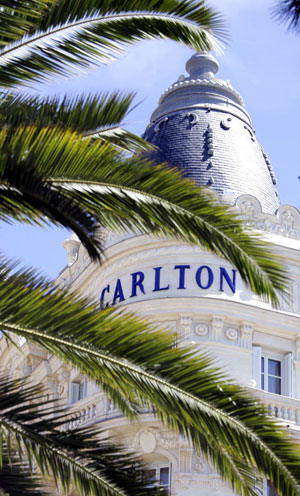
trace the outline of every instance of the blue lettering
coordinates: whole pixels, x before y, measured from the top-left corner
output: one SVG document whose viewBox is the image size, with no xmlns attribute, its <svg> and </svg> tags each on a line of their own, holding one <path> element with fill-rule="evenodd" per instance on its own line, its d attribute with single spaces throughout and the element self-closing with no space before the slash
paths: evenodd
<svg viewBox="0 0 300 496">
<path fill-rule="evenodd" d="M 155 271 L 155 280 L 153 292 L 158 291 L 168 290 L 169 289 L 169 285 L 168 285 L 164 287 L 160 287 L 160 274 L 162 267 L 156 267 L 152 269 Z"/>
<path fill-rule="evenodd" d="M 223 285 L 223 279 L 224 277 L 226 281 L 230 288 L 233 293 L 235 293 L 236 289 L 236 274 L 237 270 L 236 269 L 232 269 L 232 279 L 231 281 L 230 277 L 225 268 L 221 267 L 220 268 L 220 291 L 224 292 Z"/>
<path fill-rule="evenodd" d="M 185 271 L 186 269 L 190 269 L 190 265 L 177 265 L 173 268 L 175 269 L 179 269 L 179 285 L 177 289 L 186 289 L 185 286 Z"/>
<path fill-rule="evenodd" d="M 196 278 L 197 285 L 202 289 L 206 289 L 210 288 L 213 282 L 214 278 L 212 270 L 209 266 L 204 265 L 200 267 L 199 267 L 196 273 L 195 279 Z M 207 284 L 205 285 L 202 284 L 201 277 L 203 269 L 206 269 L 207 271 L 208 281 L 207 279 Z"/>
<path fill-rule="evenodd" d="M 110 290 L 110 285 L 108 285 L 102 290 L 100 298 L 100 308 L 103 309 L 104 307 L 104 299 L 106 291 L 108 294 Z M 105 307 L 109 306 L 108 305 L 108 303 L 106 303 Z"/>
<path fill-rule="evenodd" d="M 136 272 L 131 274 L 132 280 L 132 289 L 131 296 L 129 297 L 133 297 L 137 296 L 137 286 L 144 295 L 145 293 L 144 287 L 143 285 L 144 277 L 144 273 L 142 272 Z"/>
<path fill-rule="evenodd" d="M 116 285 L 113 300 L 112 302 L 113 306 L 115 304 L 117 299 L 119 299 L 119 302 L 121 302 L 125 300 L 123 291 L 120 279 L 118 279 Z"/>
</svg>

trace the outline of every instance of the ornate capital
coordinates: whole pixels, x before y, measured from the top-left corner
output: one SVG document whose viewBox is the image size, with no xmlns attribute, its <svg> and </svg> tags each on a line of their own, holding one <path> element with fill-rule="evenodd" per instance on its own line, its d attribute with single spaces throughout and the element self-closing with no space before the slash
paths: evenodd
<svg viewBox="0 0 300 496">
<path fill-rule="evenodd" d="M 253 329 L 253 325 L 252 324 L 247 322 L 243 322 L 241 326 L 241 346 L 245 348 L 251 348 L 252 346 Z"/>
<path fill-rule="evenodd" d="M 211 322 L 212 340 L 217 341 L 219 341 L 223 330 L 224 321 L 223 318 L 221 318 L 217 316 L 213 316 Z"/>
<path fill-rule="evenodd" d="M 191 336 L 192 324 L 192 319 L 191 314 L 181 314 L 180 328 L 180 332 L 181 336 L 185 338 L 189 338 Z"/>
</svg>

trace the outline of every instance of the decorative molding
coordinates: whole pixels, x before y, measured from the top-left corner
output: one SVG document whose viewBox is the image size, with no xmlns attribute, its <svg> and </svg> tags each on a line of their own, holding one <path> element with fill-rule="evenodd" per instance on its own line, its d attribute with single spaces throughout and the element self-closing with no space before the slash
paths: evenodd
<svg viewBox="0 0 300 496">
<path fill-rule="evenodd" d="M 293 239 L 300 240 L 300 212 L 295 207 L 288 205 L 281 205 L 275 215 L 264 213 L 263 214 L 260 202 L 253 195 L 241 195 L 236 202 L 236 206 L 241 215 L 246 227 L 275 234 Z"/>
<path fill-rule="evenodd" d="M 209 123 L 207 128 L 206 135 L 206 141 L 207 149 L 207 153 L 211 158 L 214 154 L 213 139 L 213 130 L 210 124 Z"/>
<path fill-rule="evenodd" d="M 193 452 L 192 448 L 188 449 L 181 449 L 179 450 L 179 454 L 180 472 L 183 473 L 191 473 L 192 469 L 192 452 Z"/>
<path fill-rule="evenodd" d="M 225 120 L 225 118 L 221 120 L 220 124 L 223 129 L 228 130 L 231 128 L 232 123 L 232 119 L 231 117 L 227 117 Z"/>
<path fill-rule="evenodd" d="M 238 331 L 234 328 L 227 328 L 225 331 L 225 335 L 228 340 L 232 341 L 236 341 L 238 337 Z"/>
<path fill-rule="evenodd" d="M 194 455 L 193 465 L 193 469 L 196 473 L 200 473 L 208 470 L 208 466 L 205 462 L 198 454 Z"/>
<path fill-rule="evenodd" d="M 99 277 L 95 278 L 93 282 L 89 286 L 89 291 L 90 295 L 97 287 L 101 286 L 101 280 L 107 278 L 111 275 L 119 272 L 119 269 L 124 268 L 124 267 L 143 260 L 148 261 L 150 258 L 155 257 L 161 258 L 165 256 L 173 255 L 199 253 L 201 252 L 200 246 L 179 245 L 173 245 L 171 246 L 165 246 L 154 248 L 150 248 L 144 251 L 141 246 L 140 251 L 131 254 L 127 256 L 123 256 L 114 262 L 109 264 L 101 270 Z"/>
<path fill-rule="evenodd" d="M 143 428 L 138 431 L 131 442 L 130 449 L 135 451 L 141 448 L 145 453 L 149 453 L 153 451 L 144 451 L 152 449 L 154 451 L 156 447 L 160 447 L 167 450 L 177 448 L 180 440 L 179 436 L 172 432 L 159 429 L 156 427 L 148 426 L 145 428 Z"/>
<path fill-rule="evenodd" d="M 199 122 L 199 115 L 195 112 L 189 112 L 184 116 L 188 118 L 188 125 L 191 126 L 192 126 Z"/>
<path fill-rule="evenodd" d="M 159 119 L 159 120 L 154 127 L 154 132 L 157 133 L 161 130 L 161 125 L 166 122 L 168 121 L 168 117 L 163 118 Z"/>
<path fill-rule="evenodd" d="M 244 129 L 248 131 L 252 141 L 254 142 L 256 141 L 255 136 L 255 134 L 254 130 L 249 127 L 250 126 L 244 125 Z"/>
<path fill-rule="evenodd" d="M 190 338 L 191 334 L 192 326 L 192 318 L 191 314 L 181 314 L 180 327 L 180 335 L 185 338 Z"/>
<path fill-rule="evenodd" d="M 249 323 L 245 322 L 243 322 L 240 329 L 241 333 L 241 346 L 245 348 L 250 348 L 252 347 L 253 329 L 253 325 Z"/>
<path fill-rule="evenodd" d="M 207 324 L 199 324 L 195 326 L 194 331 L 198 336 L 204 336 L 208 334 L 209 330 L 209 328 Z"/>
<path fill-rule="evenodd" d="M 220 79 L 212 79 L 214 78 L 206 79 L 199 79 L 201 78 L 194 79 L 186 78 L 186 79 L 178 81 L 173 84 L 163 92 L 159 100 L 159 104 L 163 103 L 167 95 L 175 91 L 180 87 L 195 86 L 211 86 L 215 88 L 219 88 L 224 89 L 234 97 L 243 108 L 244 102 L 240 94 L 231 86 L 231 82 L 228 80 L 224 81 Z"/>
<path fill-rule="evenodd" d="M 176 480 L 178 481 L 175 482 L 179 483 L 180 486 L 185 489 L 189 488 L 191 483 L 191 478 L 187 476 L 183 476 Z"/>
<path fill-rule="evenodd" d="M 224 320 L 221 318 L 214 316 L 213 317 L 211 321 L 211 332 L 212 340 L 215 341 L 220 341 L 221 336 L 223 329 Z"/>
<path fill-rule="evenodd" d="M 72 233 L 70 237 L 63 242 L 63 247 L 66 251 L 67 253 L 68 265 L 70 266 L 74 264 L 77 261 L 79 253 L 79 250 L 81 243 L 75 233 Z"/>
</svg>

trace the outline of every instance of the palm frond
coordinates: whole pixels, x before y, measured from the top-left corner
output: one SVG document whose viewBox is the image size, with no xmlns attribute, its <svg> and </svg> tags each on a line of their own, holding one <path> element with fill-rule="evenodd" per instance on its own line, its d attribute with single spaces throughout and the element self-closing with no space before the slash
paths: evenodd
<svg viewBox="0 0 300 496">
<path fill-rule="evenodd" d="M 0 175 L 2 186 L 0 189 L 0 199 L 1 203 L 0 220 L 9 222 L 13 219 L 24 222 L 40 225 L 47 225 L 51 222 L 57 225 L 62 225 L 69 229 L 71 228 L 78 236 L 86 248 L 91 258 L 95 260 L 99 259 L 102 249 L 102 245 L 100 233 L 93 215 L 87 212 L 82 208 L 67 195 L 52 188 L 50 184 L 47 184 L 35 168 L 29 166 L 25 167 L 21 167 L 17 166 L 8 154 L 5 158 L 4 154 L 0 160 Z"/>
<path fill-rule="evenodd" d="M 34 29 L 36 25 L 40 24 L 42 18 L 47 12 L 50 13 L 50 6 L 57 2 L 54 0 L 29 0 L 25 2 L 22 0 L 1 0 L 0 5 L 0 48 L 14 41 L 19 39 Z"/>
<path fill-rule="evenodd" d="M 206 51 L 212 49 L 219 49 L 219 45 L 213 33 L 223 33 L 221 17 L 205 7 L 203 2 L 190 2 L 186 0 L 171 0 L 163 2 L 142 2 L 143 8 L 133 12 L 130 8 L 135 2 L 124 2 L 123 9 L 113 7 L 114 2 L 106 2 L 106 12 L 104 16 L 101 11 L 101 3 L 91 2 L 91 9 L 86 9 L 84 17 L 80 18 L 76 14 L 68 17 L 64 22 L 56 16 L 56 21 L 49 25 L 47 21 L 40 26 L 47 31 L 35 31 L 19 40 L 3 48 L 0 52 L 1 69 L 0 74 L 0 85 L 7 88 L 16 85 L 27 84 L 31 81 L 43 80 L 51 74 L 67 75 L 74 72 L 75 68 L 108 63 L 118 54 L 123 52 L 125 46 L 144 39 L 163 38 L 180 42 L 198 51 Z M 162 3 L 164 8 L 156 6 Z"/>
<path fill-rule="evenodd" d="M 76 300 L 69 294 L 55 291 L 50 285 L 41 279 L 37 280 L 30 272 L 18 272 L 12 275 L 4 263 L 1 267 L 0 296 L 0 328 L 5 332 L 16 333 L 38 344 L 80 369 L 83 374 L 125 395 L 130 388 L 139 400 L 155 406 L 158 417 L 171 428 L 190 439 L 196 448 L 212 459 L 221 476 L 228 479 L 234 490 L 239 490 L 241 494 L 253 494 L 253 466 L 273 483 L 280 495 L 299 496 L 300 492 L 299 453 L 284 431 L 269 417 L 264 409 L 239 387 L 227 382 L 220 371 L 211 366 L 210 360 L 204 356 L 195 356 L 195 351 L 185 346 L 174 349 L 171 336 L 165 332 L 154 332 L 153 328 L 136 318 L 126 315 L 117 315 L 111 310 L 100 311 L 81 300 Z M 212 455 L 217 445 L 219 449 L 215 461 Z"/>
<path fill-rule="evenodd" d="M 206 190 L 199 188 L 181 175 L 178 171 L 165 167 L 151 165 L 145 159 L 138 157 L 127 159 L 108 143 L 98 142 L 88 138 L 83 141 L 81 135 L 53 128 L 39 131 L 34 128 L 18 128 L 10 139 L 6 139 L 6 131 L 2 130 L 0 134 L 1 167 L 5 170 L 7 162 L 14 164 L 16 169 L 35 164 L 36 173 L 42 173 L 54 192 L 69 200 L 80 209 L 85 209 L 100 225 L 116 230 L 131 229 L 136 232 L 172 237 L 191 243 L 196 243 L 228 260 L 236 266 L 242 278 L 255 292 L 276 304 L 277 300 L 276 290 L 283 290 L 285 286 L 285 273 L 274 256 L 267 250 L 266 245 L 258 236 L 251 236 L 243 230 L 242 222 L 226 207 L 219 204 Z M 3 211 L 3 215 L 10 215 L 9 209 Z M 11 214 L 20 216 L 17 210 Z M 1 193 L 5 195 L 5 187 Z M 35 218 L 32 210 L 31 218 Z"/>
<path fill-rule="evenodd" d="M 67 492 L 73 482 L 80 494 L 86 496 L 98 494 L 113 496 L 135 495 L 144 496 L 154 496 L 158 494 L 157 489 L 148 487 L 148 482 L 143 476 L 145 466 L 135 457 L 131 454 L 126 452 L 123 447 L 103 438 L 103 431 L 87 428 L 71 430 L 65 430 L 64 426 L 67 422 L 69 414 L 64 410 L 63 414 L 58 410 L 54 418 L 49 418 L 49 403 L 43 400 L 43 392 L 40 387 L 27 386 L 23 380 L 10 380 L 3 374 L 0 378 L 0 393 L 1 397 L 0 416 L 0 426 L 1 434 L 0 439 L 2 458 L 5 463 L 2 467 L 7 473 L 7 465 L 16 466 L 16 453 L 12 457 L 11 452 L 17 453 L 22 458 L 27 457 L 27 473 L 33 471 L 33 462 L 37 465 L 41 474 L 45 476 L 52 475 L 57 483 Z M 11 472 L 11 480 L 5 480 L 2 487 L 2 477 L 0 481 L 0 488 L 8 487 L 9 482 L 14 479 Z M 33 477 L 32 487 L 33 491 L 37 485 Z M 21 467 L 25 472 L 26 464 L 22 463 Z M 28 483 L 28 476 L 23 483 Z M 34 492 L 27 495 L 38 494 Z"/>
<path fill-rule="evenodd" d="M 5 496 L 20 496 L 21 494 L 24 496 L 47 496 L 48 493 L 43 489 L 43 485 L 40 479 L 36 474 L 30 473 L 28 463 L 21 461 L 19 457 L 11 453 L 9 455 L 5 443 L 2 444 L 2 463 L 0 466 L 0 492 Z"/>
<path fill-rule="evenodd" d="M 288 24 L 288 29 L 293 30 L 298 34 L 300 33 L 300 0 L 279 0 L 275 5 L 272 10 L 272 14 L 275 19 L 281 23 Z"/>
<path fill-rule="evenodd" d="M 95 139 L 99 139 L 107 141 L 117 147 L 122 151 L 133 153 L 137 153 L 153 151 L 155 148 L 155 146 L 147 141 L 128 131 L 119 126 L 115 127 L 108 127 L 91 134 L 90 136 Z"/>
<path fill-rule="evenodd" d="M 135 94 L 115 91 L 111 93 L 101 93 L 94 95 L 85 95 L 74 97 L 65 97 L 61 100 L 55 97 L 40 98 L 22 94 L 6 94 L 0 101 L 0 124 L 14 131 L 21 126 L 34 126 L 38 129 L 56 127 L 60 129 L 74 131 L 85 134 L 93 132 L 109 126 L 118 126 L 129 113 Z"/>
</svg>

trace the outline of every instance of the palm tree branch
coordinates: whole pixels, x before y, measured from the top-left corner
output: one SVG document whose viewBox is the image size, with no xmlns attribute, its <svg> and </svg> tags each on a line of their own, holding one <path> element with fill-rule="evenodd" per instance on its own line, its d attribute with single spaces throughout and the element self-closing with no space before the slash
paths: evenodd
<svg viewBox="0 0 300 496">
<path fill-rule="evenodd" d="M 34 457 L 42 475 L 48 475 L 51 471 L 57 481 L 66 489 L 72 481 L 84 496 L 101 493 L 109 495 L 134 494 L 141 496 L 153 496 L 157 494 L 157 489 L 148 487 L 148 481 L 142 477 L 145 466 L 132 454 L 125 451 L 123 446 L 112 442 L 103 436 L 103 431 L 88 427 L 70 430 L 66 430 L 66 424 L 71 414 L 62 408 L 57 411 L 54 418 L 49 418 L 49 408 L 40 408 L 52 402 L 43 400 L 40 395 L 45 392 L 38 386 L 28 386 L 24 380 L 11 380 L 4 376 L 0 376 L 1 405 L 0 410 L 1 442 L 3 446 L 5 436 L 8 442 L 4 445 L 9 453 L 18 452 L 20 457 L 27 456 L 27 460 L 30 466 Z M 12 463 L 16 455 L 10 455 Z M 5 448 L 3 454 L 5 458 Z"/>
<path fill-rule="evenodd" d="M 149 401 L 156 403 L 157 412 L 159 417 L 181 433 L 191 435 L 189 428 L 182 419 L 183 412 L 188 408 L 201 415 L 202 422 L 206 420 L 210 425 L 209 431 L 213 431 L 221 445 L 229 448 L 232 444 L 233 440 L 249 461 L 255 459 L 258 468 L 273 481 L 273 476 L 268 469 L 268 463 L 264 464 L 260 459 L 262 455 L 272 462 L 272 469 L 276 468 L 279 472 L 286 477 L 292 490 L 300 490 L 296 480 L 280 459 L 257 434 L 240 421 L 205 401 L 160 377 L 152 374 L 137 366 L 87 347 L 75 344 L 71 341 L 55 337 L 45 333 L 0 321 L 0 326 L 3 330 L 14 332 L 41 345 L 65 360 L 71 361 L 67 354 L 72 356 L 71 362 L 90 376 L 90 371 L 87 370 L 89 357 L 96 357 L 98 361 L 92 360 L 89 368 L 94 368 L 94 377 L 99 381 L 103 380 L 109 383 L 113 378 L 118 382 L 118 387 L 125 390 L 130 382 L 141 399 L 148 397 Z M 207 429 L 199 425 L 198 430 L 194 424 L 195 434 L 191 437 L 197 446 L 204 446 L 199 439 L 206 436 Z M 174 398 L 180 413 L 175 421 L 174 404 L 172 408 L 173 416 L 169 416 L 170 397 Z M 159 406 L 155 400 L 159 394 L 160 399 Z M 258 458 L 254 455 L 254 451 L 258 453 Z M 226 432 L 230 432 L 229 438 Z M 181 423 L 186 425 L 182 428 Z"/>
<path fill-rule="evenodd" d="M 192 349 L 185 347 L 173 348 L 172 337 L 165 332 L 154 333 L 152 327 L 139 319 L 126 315 L 116 315 L 111 309 L 100 311 L 85 301 L 61 291 L 56 290 L 41 278 L 37 279 L 30 271 L 10 273 L 9 265 L 1 263 L 0 276 L 0 326 L 4 331 L 13 332 L 33 341 L 78 367 L 83 373 L 100 383 L 109 384 L 126 395 L 129 385 L 140 400 L 155 405 L 160 418 L 170 426 L 191 439 L 196 447 L 200 449 L 207 435 L 207 429 L 215 434 L 215 439 L 230 452 L 237 453 L 252 464 L 255 459 L 259 470 L 264 474 L 278 487 L 283 487 L 283 494 L 297 494 L 295 479 L 300 479 L 296 468 L 299 461 L 297 451 L 284 435 L 282 430 L 267 416 L 264 409 L 258 405 L 238 387 L 228 383 L 219 370 L 210 367 L 210 360 L 205 357 L 196 357 Z M 245 442 L 241 437 L 245 432 Z M 270 460 L 274 461 L 272 470 Z M 133 338 L 136 346 L 132 347 Z"/>
<path fill-rule="evenodd" d="M 8 158 L 18 170 L 34 164 L 37 173 L 43 174 L 44 180 L 51 186 L 51 190 L 69 200 L 80 209 L 84 208 L 101 226 L 107 226 L 114 229 L 131 229 L 142 232 L 158 234 L 183 240 L 189 243 L 197 243 L 227 259 L 236 266 L 245 282 L 249 284 L 253 290 L 276 303 L 277 297 L 275 289 L 285 289 L 285 273 L 272 254 L 268 253 L 263 242 L 258 237 L 254 238 L 242 230 L 242 222 L 227 208 L 211 198 L 211 195 L 184 178 L 180 173 L 167 167 L 155 166 L 140 157 L 127 159 L 108 143 L 94 141 L 88 138 L 82 141 L 82 135 L 55 128 L 38 130 L 34 127 L 17 128 L 14 134 L 8 137 L 5 129 L 0 132 L 1 167 L 5 169 Z M 135 220 L 132 219 L 132 211 L 135 211 Z"/>
<path fill-rule="evenodd" d="M 50 13 L 50 6 L 57 2 L 54 0 L 29 0 L 25 2 L 22 0 L 1 0 L 0 5 L 0 46 L 4 46 L 18 39 L 32 30 L 36 25 L 40 23 L 40 19 L 45 15 Z"/>
<path fill-rule="evenodd" d="M 64 195 L 63 191 L 59 191 L 53 188 L 42 179 L 35 169 L 31 168 L 17 168 L 10 164 L 8 166 L 5 171 L 6 183 L 9 179 L 9 184 L 3 185 L 0 191 L 1 208 L 0 219 L 4 221 L 9 222 L 13 219 L 27 223 L 42 225 L 49 225 L 50 222 L 56 224 L 62 225 L 74 231 L 82 242 L 92 259 L 98 260 L 102 251 L 102 246 L 100 234 L 94 216 L 85 211 L 77 202 L 72 201 L 69 195 Z"/>
<path fill-rule="evenodd" d="M 300 30 L 300 0 L 277 0 L 276 4 L 272 9 L 272 15 L 275 19 L 281 23 L 288 23 L 288 29 L 293 30 L 299 34 Z"/>
<path fill-rule="evenodd" d="M 5 87 L 27 83 L 31 80 L 44 80 L 47 74 L 54 73 L 64 75 L 74 72 L 74 67 L 96 65 L 110 62 L 117 54 L 122 52 L 124 46 L 144 39 L 165 38 L 181 42 L 199 51 L 208 50 L 212 48 L 219 49 L 219 45 L 209 29 L 187 18 L 163 13 L 132 12 L 119 14 L 102 16 L 96 14 L 92 16 L 48 28 L 47 32 L 38 32 L 24 37 L 19 41 L 13 43 L 0 50 L 0 60 L 2 71 L 0 71 L 0 84 Z M 213 27 L 213 20 L 209 28 Z"/>
<path fill-rule="evenodd" d="M 74 21 L 79 19 L 86 15 L 93 15 L 97 12 L 104 16 L 132 12 L 137 11 L 137 4 L 136 0 L 117 0 L 104 2 L 97 0 L 82 0 L 81 2 L 71 6 L 68 0 L 60 0 L 59 4 L 53 6 L 39 22 L 37 29 L 47 30 L 50 26 L 55 26 L 68 21 Z M 204 1 L 174 0 L 139 0 L 138 5 L 139 11 L 146 12 L 168 14 L 183 17 L 191 21 L 204 26 L 208 29 L 212 28 L 212 23 L 220 36 L 224 34 L 224 24 L 221 16 L 210 7 L 206 6 Z"/>
<path fill-rule="evenodd" d="M 241 229 L 241 225 L 233 215 L 227 220 L 231 223 L 226 225 L 218 222 L 217 213 L 214 220 L 211 214 L 217 203 L 212 200 L 211 196 L 202 190 L 200 194 L 206 199 L 204 208 L 198 215 L 190 209 L 184 207 L 171 201 L 139 189 L 128 188 L 124 183 L 103 183 L 96 181 L 90 181 L 55 179 L 54 184 L 60 185 L 67 195 L 69 191 L 71 198 L 92 212 L 98 208 L 101 213 L 101 224 L 113 229 L 120 228 L 131 229 L 137 232 L 160 234 L 175 237 L 182 239 L 189 243 L 195 243 L 219 255 L 235 265 L 244 281 L 250 286 L 252 290 L 268 299 L 274 304 L 278 304 L 278 297 L 273 288 L 284 291 L 286 287 L 286 275 L 283 269 L 276 262 L 276 258 L 266 251 L 267 244 L 258 237 L 251 236 Z M 135 211 L 134 220 L 125 213 Z M 236 233 L 232 234 L 232 227 L 235 222 Z M 108 215 L 105 217 L 105 211 L 108 207 Z M 111 212 L 112 204 L 115 208 Z M 146 223 L 149 216 L 151 220 Z"/>
<path fill-rule="evenodd" d="M 43 489 L 41 480 L 36 474 L 28 473 L 28 463 L 21 461 L 19 457 L 11 454 L 8 457 L 7 447 L 3 444 L 2 448 L 3 452 L 1 457 L 3 462 L 0 466 L 0 481 L 1 491 L 3 491 L 5 496 L 20 496 L 20 494 L 27 496 L 47 496 L 47 494 Z"/>
<path fill-rule="evenodd" d="M 130 493 L 147 496 L 156 494 L 156 490 L 147 488 L 147 481 L 142 480 L 144 465 L 130 453 L 126 453 L 123 447 L 103 438 L 103 431 L 90 428 L 84 428 L 66 431 L 65 426 L 69 418 L 69 413 L 62 409 L 57 411 L 55 418 L 49 418 L 49 408 L 40 409 L 49 403 L 41 399 L 42 390 L 38 387 L 28 387 L 23 380 L 12 381 L 1 375 L 0 382 L 1 398 L 3 398 L 4 406 L 1 401 L 0 417 L 1 439 L 2 447 L 5 438 L 8 453 L 17 451 L 22 459 L 26 453 L 28 463 L 32 466 L 32 457 L 36 461 L 41 473 L 46 475 L 52 473 L 56 479 L 56 483 L 60 481 L 65 491 L 73 480 L 81 494 L 87 495 L 94 494 L 99 490 L 105 494 L 118 496 Z M 10 455 L 11 463 L 16 455 Z M 99 434 L 103 439 L 98 439 Z M 5 448 L 3 454 L 5 459 Z"/>
<path fill-rule="evenodd" d="M 90 137 L 94 139 L 99 139 L 108 141 L 117 147 L 122 151 L 134 153 L 144 152 L 148 152 L 153 151 L 156 147 L 151 143 L 126 130 L 119 126 L 115 126 L 113 127 L 107 127 L 92 133 L 86 134 L 86 137 Z"/>
<path fill-rule="evenodd" d="M 97 131 L 101 132 L 103 127 L 105 131 L 108 126 L 119 126 L 121 122 L 129 113 L 134 108 L 131 107 L 135 94 L 131 92 L 127 93 L 117 91 L 110 93 L 101 93 L 94 95 L 84 95 L 73 97 L 66 96 L 61 99 L 54 97 L 48 97 L 43 99 L 26 94 L 4 94 L 0 102 L 0 123 L 14 133 L 19 126 L 34 126 L 39 130 L 45 127 L 49 129 L 54 127 L 87 135 L 93 134 Z"/>
</svg>

